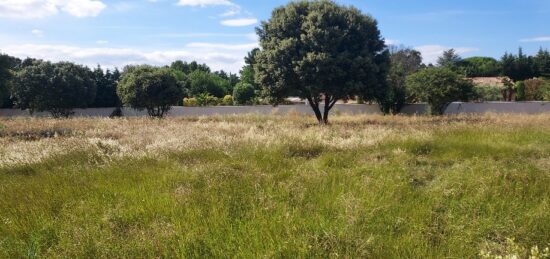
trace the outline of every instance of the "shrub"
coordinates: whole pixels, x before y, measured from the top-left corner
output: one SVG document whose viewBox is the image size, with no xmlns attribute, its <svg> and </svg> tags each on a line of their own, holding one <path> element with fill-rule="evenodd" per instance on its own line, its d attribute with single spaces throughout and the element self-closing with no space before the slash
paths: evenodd
<svg viewBox="0 0 550 259">
<path fill-rule="evenodd" d="M 548 95 L 550 95 L 550 82 L 540 79 L 531 79 L 523 81 L 524 87 L 524 100 L 529 101 L 540 101 L 549 100 Z"/>
<path fill-rule="evenodd" d="M 474 88 L 475 96 L 475 100 L 480 102 L 495 101 L 504 101 L 503 94 L 502 94 L 504 89 L 503 87 L 493 86 L 475 86 Z"/>
<path fill-rule="evenodd" d="M 214 96 L 212 96 L 206 93 L 204 93 L 196 96 L 198 106 L 216 106 L 220 104 L 220 99 Z"/>
<path fill-rule="evenodd" d="M 255 96 L 255 90 L 253 85 L 247 83 L 241 82 L 235 86 L 233 93 L 233 99 L 236 105 L 237 104 L 252 104 L 253 100 Z"/>
<path fill-rule="evenodd" d="M 515 84 L 516 89 L 516 101 L 525 101 L 526 99 L 526 87 L 524 82 L 522 81 L 520 81 Z"/>
<path fill-rule="evenodd" d="M 153 67 L 144 65 L 143 66 L 127 67 L 118 85 L 117 92 L 123 104 L 128 105 L 138 110 L 147 109 L 149 116 L 156 117 L 163 117 L 170 110 L 171 106 L 176 104 L 183 96 L 183 91 L 177 81 L 170 69 Z"/>
<path fill-rule="evenodd" d="M 428 103 L 429 113 L 433 115 L 439 115 L 443 114 L 448 105 L 455 101 L 467 101 L 474 96 L 474 88 L 473 83 L 469 80 L 465 79 L 460 75 L 447 68 L 428 68 L 412 74 L 408 77 L 406 82 L 407 88 L 411 93 L 421 100 Z"/>
<path fill-rule="evenodd" d="M 196 98 L 192 97 L 194 98 L 184 98 L 183 101 L 183 106 L 193 107 L 198 106 L 198 102 Z"/>
<path fill-rule="evenodd" d="M 227 95 L 223 98 L 222 102 L 222 106 L 223 105 L 229 106 L 234 104 L 233 96 L 229 95 Z"/>
</svg>

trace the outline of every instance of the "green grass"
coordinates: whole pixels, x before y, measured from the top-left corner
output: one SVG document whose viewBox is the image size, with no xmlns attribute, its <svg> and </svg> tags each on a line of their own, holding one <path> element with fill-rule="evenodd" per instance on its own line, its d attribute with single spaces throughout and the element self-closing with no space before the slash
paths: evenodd
<svg viewBox="0 0 550 259">
<path fill-rule="evenodd" d="M 550 131 L 544 128 L 454 127 L 443 126 L 426 139 L 409 137 L 389 139 L 376 145 L 341 149 L 314 142 L 281 141 L 279 145 L 267 147 L 251 144 L 240 144 L 225 149 L 205 148 L 170 153 L 162 158 L 142 157 L 99 163 L 88 152 L 75 152 L 50 158 L 37 163 L 0 168 L 0 258 L 29 257 L 144 258 L 166 257 L 207 258 L 211 257 L 254 258 L 262 257 L 291 258 L 363 257 L 372 258 L 476 258 L 484 245 L 490 243 L 503 244 L 508 237 L 525 247 L 548 247 L 550 239 Z"/>
</svg>

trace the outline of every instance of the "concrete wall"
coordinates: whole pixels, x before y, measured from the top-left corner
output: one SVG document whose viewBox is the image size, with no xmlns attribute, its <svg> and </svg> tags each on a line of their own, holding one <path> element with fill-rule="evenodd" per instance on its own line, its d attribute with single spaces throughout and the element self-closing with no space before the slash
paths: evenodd
<svg viewBox="0 0 550 259">
<path fill-rule="evenodd" d="M 302 104 L 303 105 L 282 105 L 277 107 L 267 106 L 228 106 L 206 107 L 174 107 L 170 112 L 169 116 L 198 116 L 221 115 L 244 114 L 256 113 L 261 114 L 281 114 L 296 113 L 314 115 L 310 107 Z M 518 113 L 533 114 L 546 112 L 550 112 L 550 102 L 488 102 L 486 103 L 453 103 L 446 109 L 446 114 L 473 113 L 484 113 L 488 112 L 503 113 Z M 379 105 L 337 104 L 332 111 L 333 113 L 360 114 L 380 114 Z M 107 117 L 113 112 L 114 108 L 91 108 L 89 109 L 74 109 L 75 116 L 88 117 Z M 427 106 L 424 104 L 414 104 L 405 106 L 402 112 L 404 114 L 425 114 Z M 6 117 L 21 116 L 30 116 L 29 112 L 16 109 L 0 109 L 0 116 Z M 146 111 L 137 111 L 130 108 L 124 108 L 123 111 L 124 116 L 147 116 Z M 32 116 L 49 116 L 49 113 L 36 113 Z"/>
</svg>

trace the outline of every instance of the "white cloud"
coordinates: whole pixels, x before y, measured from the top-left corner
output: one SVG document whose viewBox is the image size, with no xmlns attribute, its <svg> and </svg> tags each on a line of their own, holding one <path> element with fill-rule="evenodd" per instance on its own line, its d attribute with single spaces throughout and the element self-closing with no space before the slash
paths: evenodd
<svg viewBox="0 0 550 259">
<path fill-rule="evenodd" d="M 257 45 L 257 43 L 243 44 L 190 43 L 182 49 L 176 49 L 147 50 L 136 48 L 85 47 L 80 47 L 67 45 L 21 44 L 4 46 L 0 46 L 2 52 L 22 58 L 31 57 L 41 59 L 55 61 L 71 61 L 93 67 L 99 64 L 107 68 L 117 67 L 121 68 L 129 64 L 141 64 L 166 65 L 176 60 L 180 59 L 186 61 L 196 60 L 198 62 L 207 64 L 214 70 L 224 70 L 230 72 L 236 73 L 241 69 L 244 64 L 244 56 Z"/>
<path fill-rule="evenodd" d="M 387 45 L 396 45 L 400 43 L 399 41 L 390 39 L 385 39 L 386 46 Z"/>
<path fill-rule="evenodd" d="M 0 17 L 19 18 L 28 19 L 45 17 L 55 15 L 62 11 L 76 17 L 93 17 L 98 15 L 107 7 L 101 0 L 0 0 Z"/>
<path fill-rule="evenodd" d="M 542 37 L 537 37 L 531 38 L 521 39 L 520 42 L 550 42 L 550 36 L 540 36 Z"/>
<path fill-rule="evenodd" d="M 95 42 L 97 43 L 95 44 L 102 45 L 107 44 L 110 42 L 103 40 L 99 40 Z"/>
<path fill-rule="evenodd" d="M 258 20 L 254 18 L 243 18 L 241 19 L 230 19 L 221 21 L 221 24 L 225 26 L 237 27 L 254 25 L 255 24 L 259 21 Z"/>
<path fill-rule="evenodd" d="M 37 29 L 33 29 L 31 32 L 31 34 L 32 34 L 37 37 L 42 37 L 44 34 L 45 33 L 41 30 Z"/>
<path fill-rule="evenodd" d="M 179 0 L 178 5 L 183 6 L 203 7 L 221 5 L 230 6 L 234 6 L 235 4 L 230 1 L 226 0 Z"/>
<path fill-rule="evenodd" d="M 479 49 L 474 48 L 462 47 L 448 47 L 440 45 L 421 45 L 423 46 L 418 46 L 413 48 L 422 53 L 423 61 L 423 63 L 428 64 L 433 63 L 431 64 L 435 64 L 437 61 L 438 57 L 440 57 L 443 53 L 443 52 L 452 48 L 455 49 L 456 53 L 461 55 L 466 53 L 478 51 Z"/>
</svg>

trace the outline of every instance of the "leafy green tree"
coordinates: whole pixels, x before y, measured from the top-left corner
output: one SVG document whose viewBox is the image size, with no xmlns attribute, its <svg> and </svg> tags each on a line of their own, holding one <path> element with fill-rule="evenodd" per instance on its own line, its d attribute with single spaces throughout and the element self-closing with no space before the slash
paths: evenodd
<svg viewBox="0 0 550 259">
<path fill-rule="evenodd" d="M 228 93 L 229 83 L 222 78 L 214 74 L 204 71 L 198 70 L 189 74 L 189 96 L 197 96 L 201 94 L 206 94 L 211 95 L 215 97 L 222 98 Z"/>
<path fill-rule="evenodd" d="M 460 61 L 460 66 L 465 73 L 467 77 L 495 77 L 501 75 L 501 70 L 498 62 L 496 59 L 489 57 L 471 57 L 463 59 L 461 63 Z"/>
<path fill-rule="evenodd" d="M 441 67 L 445 67 L 454 70 L 458 69 L 459 66 L 462 61 L 462 58 L 458 54 L 455 49 L 450 49 L 445 51 L 444 51 L 441 57 L 439 57 L 437 61 L 437 65 Z"/>
<path fill-rule="evenodd" d="M 534 58 L 535 67 L 537 71 L 537 76 L 541 76 L 543 77 L 550 78 L 550 53 L 548 50 L 544 50 L 541 48 L 538 52 L 536 56 Z"/>
<path fill-rule="evenodd" d="M 159 68 L 146 65 L 136 66 L 126 67 L 117 88 L 117 93 L 123 104 L 139 110 L 147 110 L 149 116 L 163 118 L 172 106 L 176 104 L 183 98 L 183 91 L 171 70 L 167 68 Z"/>
<path fill-rule="evenodd" d="M 195 60 L 190 63 L 184 62 L 180 60 L 177 61 L 173 62 L 170 67 L 171 68 L 175 70 L 180 71 L 186 74 L 189 74 L 197 70 L 210 73 L 211 71 L 209 67 L 205 64 L 198 64 Z"/>
<path fill-rule="evenodd" d="M 120 72 L 116 68 L 112 73 L 109 69 L 105 71 L 99 66 L 93 70 L 94 79 L 96 83 L 97 88 L 97 92 L 95 100 L 91 107 L 116 107 L 120 106 L 120 101 L 116 92 L 117 88 L 118 81 L 120 78 Z"/>
<path fill-rule="evenodd" d="M 254 48 L 253 50 L 249 52 L 245 58 L 245 65 L 240 72 L 240 77 L 243 82 L 253 85 L 256 90 L 260 90 L 260 89 L 259 85 L 255 82 L 255 75 L 254 66 L 256 63 L 256 54 L 261 50 L 258 48 Z"/>
<path fill-rule="evenodd" d="M 506 53 L 501 59 L 502 73 L 510 78 L 515 81 L 523 81 L 537 76 L 534 60 L 532 57 L 526 56 L 523 52 L 522 48 L 520 48 L 517 56 L 512 54 Z"/>
<path fill-rule="evenodd" d="M 277 104 L 292 94 L 308 100 L 319 122 L 327 124 L 330 111 L 339 99 L 360 95 L 366 99 L 375 99 L 381 96 L 385 89 L 387 72 L 389 68 L 389 55 L 375 20 L 371 17 L 363 14 L 356 8 L 339 5 L 331 1 L 298 1 L 275 9 L 270 19 L 262 24 L 257 30 L 260 40 L 261 50 L 254 56 L 256 60 L 255 68 L 256 82 L 265 88 L 268 96 Z M 324 111 L 321 112 L 320 105 L 324 99 Z"/>
<path fill-rule="evenodd" d="M 408 90 L 422 101 L 427 102 L 429 106 L 429 113 L 433 115 L 439 115 L 443 114 L 448 105 L 455 101 L 467 101 L 474 96 L 474 88 L 473 84 L 470 80 L 464 79 L 464 77 L 448 68 L 444 67 L 440 67 L 438 68 L 429 68 L 421 70 L 411 75 L 407 79 L 407 86 Z"/>
<path fill-rule="evenodd" d="M 422 68 L 422 57 L 420 52 L 413 49 L 407 48 L 398 49 L 393 46 L 390 50 L 390 54 L 391 66 L 388 75 L 388 87 L 384 97 L 380 99 L 379 103 L 382 111 L 385 113 L 397 114 L 405 104 L 408 96 L 406 88 L 406 80 L 407 76 L 416 72 Z"/>
<path fill-rule="evenodd" d="M 235 86 L 233 93 L 233 100 L 235 104 L 252 104 L 252 102 L 255 97 L 255 89 L 253 85 L 243 82 L 241 82 Z"/>
<path fill-rule="evenodd" d="M 0 108 L 13 108 L 13 101 L 11 97 L 11 89 L 13 86 L 14 73 L 21 68 L 21 60 L 18 58 L 3 54 L 0 53 Z"/>
<path fill-rule="evenodd" d="M 53 117 L 67 117 L 71 115 L 74 108 L 86 108 L 94 102 L 96 93 L 96 86 L 92 72 L 89 68 L 71 63 L 67 62 L 56 63 L 44 62 L 33 62 L 32 65 L 27 66 L 17 73 L 12 93 L 14 97 L 16 106 L 22 109 L 28 109 L 32 112 L 39 111 L 47 111 L 51 113 Z"/>
</svg>

